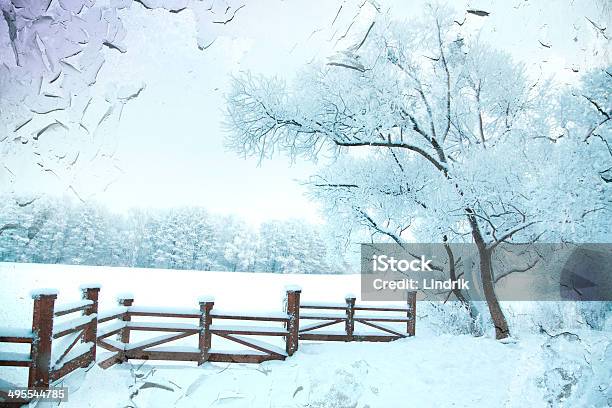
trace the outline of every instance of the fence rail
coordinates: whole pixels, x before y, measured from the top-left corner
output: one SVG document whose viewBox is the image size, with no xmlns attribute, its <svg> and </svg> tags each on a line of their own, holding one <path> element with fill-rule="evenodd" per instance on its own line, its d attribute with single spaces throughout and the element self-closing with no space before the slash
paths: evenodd
<svg viewBox="0 0 612 408">
<path fill-rule="evenodd" d="M 98 347 L 112 354 L 97 361 L 103 369 L 131 359 L 186 361 L 196 362 L 199 366 L 205 362 L 259 363 L 269 360 L 283 360 L 295 353 L 301 340 L 333 341 L 391 341 L 415 335 L 416 294 L 409 291 L 406 306 L 356 304 L 355 296 L 347 296 L 344 303 L 300 302 L 301 290 L 295 287 L 286 289 L 285 310 L 266 313 L 258 312 L 231 312 L 214 309 L 214 298 L 200 298 L 198 308 L 165 308 L 134 305 L 133 296 L 122 296 L 118 301 L 118 307 L 107 311 L 98 312 L 98 302 L 100 287 L 96 285 L 81 286 L 82 296 L 81 301 L 56 306 L 57 293 L 49 290 L 33 293 L 34 305 L 31 329 L 0 329 L 0 343 L 15 343 L 30 344 L 30 353 L 0 352 L 0 366 L 29 367 L 28 387 L 45 388 L 78 368 L 87 367 L 96 361 Z M 228 351 L 212 347 L 212 335 L 247 348 Z M 167 345 L 197 335 L 197 346 Z M 130 335 L 134 332 L 155 333 L 155 337 L 134 341 Z M 284 338 L 284 348 L 258 338 Z M 387 323 L 406 324 L 405 329 L 387 326 Z M 356 331 L 355 324 L 368 328 L 370 332 Z M 143 318 L 165 319 L 165 321 L 139 321 Z M 333 325 L 343 325 L 341 330 L 328 330 Z M 60 317 L 64 320 L 54 324 L 54 320 Z M 311 321 L 307 325 L 300 321 Z"/>
<path fill-rule="evenodd" d="M 345 304 L 339 303 L 326 303 L 304 302 L 299 306 L 307 312 L 300 312 L 299 318 L 303 320 L 315 320 L 319 322 L 299 326 L 299 339 L 304 340 L 335 341 L 391 341 L 415 335 L 416 292 L 408 292 L 406 306 L 384 305 L 357 305 L 355 297 L 350 295 L 345 298 Z M 367 333 L 355 332 L 355 323 L 374 329 L 374 333 Z M 405 332 L 393 327 L 386 326 L 380 323 L 407 323 Z M 320 330 L 337 324 L 344 324 L 344 330 Z M 403 315 L 378 314 L 381 312 L 403 313 Z M 365 311 L 372 314 L 361 314 Z"/>
</svg>

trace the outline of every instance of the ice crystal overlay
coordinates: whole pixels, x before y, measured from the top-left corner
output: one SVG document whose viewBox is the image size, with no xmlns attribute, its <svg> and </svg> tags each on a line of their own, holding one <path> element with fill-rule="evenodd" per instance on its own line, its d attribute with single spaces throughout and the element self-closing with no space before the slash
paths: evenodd
<svg viewBox="0 0 612 408">
<path fill-rule="evenodd" d="M 197 23 L 198 35 L 194 42 L 194 50 L 210 47 L 217 35 L 235 19 L 243 5 L 229 1 L 153 0 L 114 0 L 106 1 L 80 0 L 0 0 L 0 155 L 2 159 L 0 167 L 0 188 L 6 192 L 15 192 L 18 182 L 25 180 L 37 180 L 33 185 L 43 185 L 55 191 L 69 191 L 79 199 L 84 200 L 94 192 L 103 191 L 121 172 L 115 153 L 117 142 L 113 132 L 121 118 L 124 107 L 128 102 L 138 97 L 145 88 L 144 83 L 122 81 L 119 77 L 112 86 L 102 86 L 97 82 L 109 52 L 125 53 L 129 52 L 124 42 L 128 29 L 121 20 L 122 11 L 131 7 L 160 8 L 172 13 L 192 12 Z"/>
</svg>

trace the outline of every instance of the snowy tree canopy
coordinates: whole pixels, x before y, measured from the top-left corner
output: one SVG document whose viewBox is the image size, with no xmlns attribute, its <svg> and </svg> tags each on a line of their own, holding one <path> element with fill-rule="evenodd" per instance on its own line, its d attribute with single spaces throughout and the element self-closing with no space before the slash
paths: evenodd
<svg viewBox="0 0 612 408">
<path fill-rule="evenodd" d="M 423 19 L 400 23 L 379 16 L 361 41 L 327 63 L 305 70 L 290 87 L 280 79 L 245 74 L 236 78 L 228 103 L 229 144 L 239 153 L 266 158 L 281 150 L 303 158 L 336 157 L 330 165 L 310 181 L 313 194 L 324 202 L 332 219 L 344 215 L 375 232 L 400 242 L 410 235 L 422 240 L 471 239 L 472 226 L 478 228 L 489 246 L 513 237 L 522 240 L 554 240 L 563 239 L 602 240 L 609 231 L 610 196 L 604 173 L 612 162 L 607 146 L 610 136 L 608 105 L 601 112 L 569 97 L 557 99 L 558 91 L 550 81 L 531 79 L 521 64 L 477 38 L 464 37 L 452 11 L 431 8 Z M 593 88 L 594 98 L 608 99 L 610 82 L 589 86 Z M 570 112 L 564 104 L 576 105 L 576 116 L 571 123 L 555 116 L 555 111 Z M 582 132 L 557 133 L 568 126 L 583 126 Z M 598 138 L 584 138 L 592 127 L 596 125 Z M 608 82 L 610 75 L 605 70 L 596 77 Z"/>
<path fill-rule="evenodd" d="M 334 161 L 310 182 L 314 196 L 323 201 L 328 217 L 345 225 L 364 227 L 374 235 L 400 243 L 410 238 L 425 242 L 473 242 L 478 250 L 481 282 L 498 340 L 510 336 L 508 325 L 494 290 L 495 278 L 491 261 L 495 247 L 504 242 L 609 241 L 611 198 L 606 175 L 612 164 L 608 104 L 593 103 L 594 98 L 607 100 L 610 86 L 602 85 L 603 92 L 586 98 L 599 112 L 582 109 L 583 119 L 576 119 L 575 126 L 589 122 L 582 131 L 558 133 L 561 128 L 570 131 L 575 122 L 559 120 L 555 113 L 560 91 L 548 80 L 530 77 L 524 66 L 476 36 L 461 32 L 463 26 L 451 10 L 430 5 L 422 18 L 409 21 L 395 21 L 379 13 L 360 40 L 323 63 L 307 69 L 289 86 L 280 79 L 246 74 L 237 77 L 228 99 L 228 145 L 240 154 L 268 158 L 280 150 L 295 158 L 317 159 L 328 155 Z M 566 98 L 567 103 L 585 103 Z M 592 115 L 599 117 L 594 125 Z"/>
</svg>

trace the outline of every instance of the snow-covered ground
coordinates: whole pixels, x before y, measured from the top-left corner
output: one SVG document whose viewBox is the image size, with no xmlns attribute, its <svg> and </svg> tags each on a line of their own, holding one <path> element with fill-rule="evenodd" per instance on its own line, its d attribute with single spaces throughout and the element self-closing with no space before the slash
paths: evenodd
<svg viewBox="0 0 612 408">
<path fill-rule="evenodd" d="M 302 299 L 343 302 L 346 293 L 360 294 L 360 275 L 306 275 L 232 272 L 212 272 L 175 270 L 85 266 L 0 263 L 0 326 L 26 323 L 30 321 L 32 301 L 30 291 L 36 288 L 56 288 L 59 292 L 57 304 L 80 300 L 79 286 L 88 283 L 97 283 L 102 285 L 100 293 L 100 311 L 117 306 L 116 297 L 121 294 L 129 293 L 134 295 L 134 305 L 169 307 L 198 307 L 198 298 L 204 296 L 214 296 L 216 308 L 243 311 L 282 311 L 285 286 L 294 284 L 302 286 Z"/>
<path fill-rule="evenodd" d="M 311 407 L 359 408 L 428 407 L 612 407 L 612 350 L 610 325 L 603 331 L 580 330 L 573 334 L 549 333 L 554 336 L 518 332 L 516 343 L 503 344 L 490 338 L 442 333 L 433 311 L 420 303 L 416 337 L 389 343 L 333 343 L 301 342 L 298 353 L 284 361 L 271 361 L 259 365 L 208 363 L 201 367 L 188 363 L 129 362 L 103 371 L 97 366 L 71 374 L 61 383 L 70 389 L 69 401 L 60 405 L 66 407 Z M 0 326 L 28 326 L 31 316 L 30 290 L 39 287 L 56 287 L 59 291 L 58 304 L 73 301 L 79 298 L 78 285 L 87 282 L 101 282 L 101 309 L 114 306 L 116 295 L 126 291 L 134 294 L 136 305 L 196 307 L 198 296 L 215 295 L 215 308 L 243 311 L 281 311 L 285 284 L 298 284 L 303 288 L 303 300 L 341 302 L 348 291 L 359 295 L 359 275 L 292 275 L 156 270 L 54 265 L 0 264 Z M 0 378 L 14 382 L 25 382 L 26 370 L 0 368 Z"/>
<path fill-rule="evenodd" d="M 530 377 L 524 374 L 526 367 L 539 366 L 537 345 L 531 341 L 520 345 L 503 345 L 490 340 L 478 341 L 466 336 L 425 336 L 389 343 L 349 343 L 301 344 L 298 354 L 285 361 L 266 362 L 260 365 L 209 364 L 202 368 L 185 368 L 181 365 L 161 367 L 148 363 L 138 369 L 135 363 L 114 367 L 105 371 L 97 367 L 65 383 L 72 391 L 70 407 L 123 407 L 131 405 L 130 395 L 139 392 L 132 400 L 140 407 L 307 407 L 477 407 L 518 407 L 537 406 L 534 402 L 541 399 L 541 393 Z M 92 401 L 92 395 L 108 396 L 99 401 Z M 144 374 L 144 378 L 136 378 L 137 373 Z M 485 362 L 480 357 L 491 359 Z"/>
</svg>

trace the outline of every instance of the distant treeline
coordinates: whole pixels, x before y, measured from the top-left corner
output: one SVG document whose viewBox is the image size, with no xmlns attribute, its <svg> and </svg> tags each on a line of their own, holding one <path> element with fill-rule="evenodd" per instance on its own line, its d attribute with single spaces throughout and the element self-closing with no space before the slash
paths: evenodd
<svg viewBox="0 0 612 408">
<path fill-rule="evenodd" d="M 4 198 L 0 205 L 0 261 L 118 266 L 231 271 L 258 271 L 282 273 L 345 273 L 348 267 L 343 260 L 332 255 L 317 227 L 300 220 L 264 222 L 256 230 L 237 217 L 213 215 L 200 207 L 186 207 L 158 210 L 132 210 L 125 214 L 113 213 L 94 203 L 76 203 L 67 199 L 40 199 L 26 205 Z"/>
</svg>

